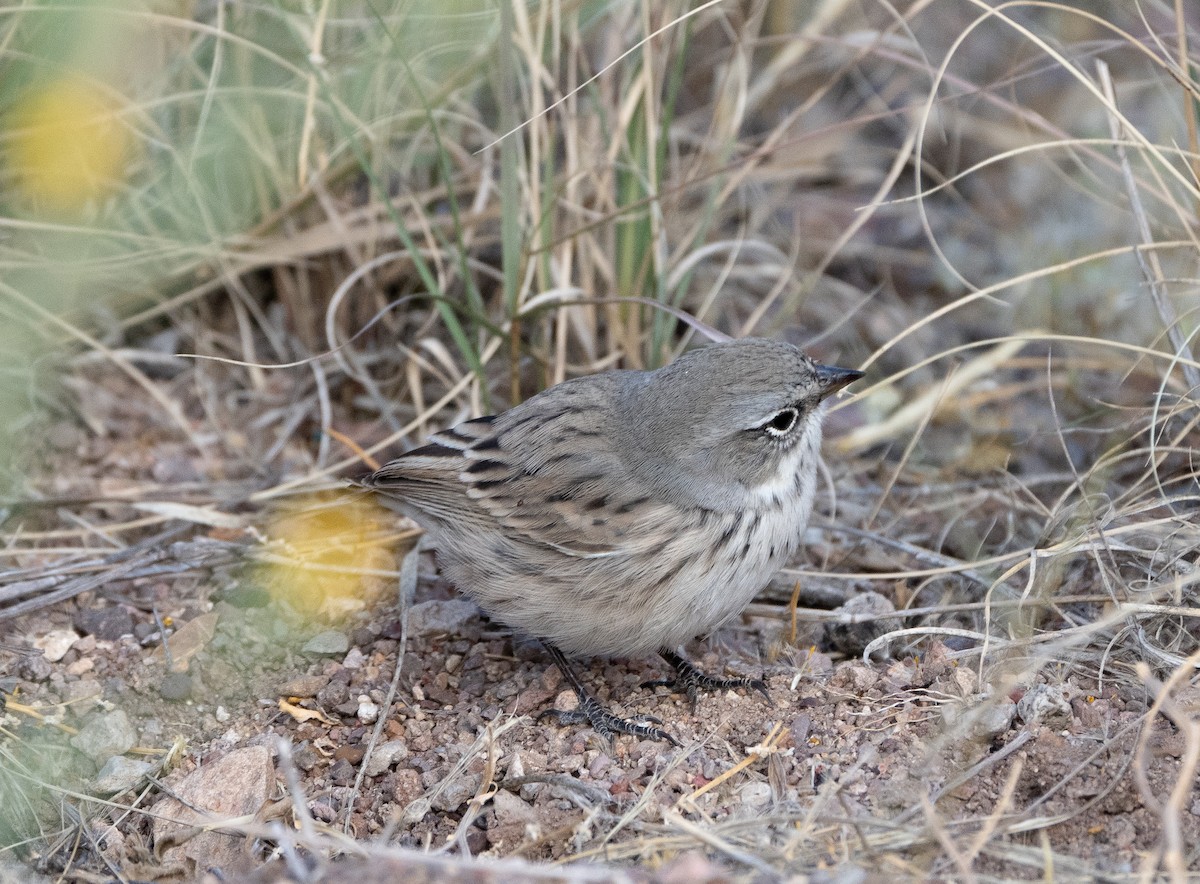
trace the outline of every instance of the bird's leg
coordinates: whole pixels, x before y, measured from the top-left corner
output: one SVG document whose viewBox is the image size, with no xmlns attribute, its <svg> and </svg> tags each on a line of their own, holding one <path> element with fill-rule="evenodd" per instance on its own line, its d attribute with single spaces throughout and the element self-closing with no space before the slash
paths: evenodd
<svg viewBox="0 0 1200 884">
<path fill-rule="evenodd" d="M 676 690 L 682 690 L 687 696 L 694 712 L 699 690 L 724 690 L 734 688 L 746 688 L 755 690 L 762 694 L 767 701 L 771 699 L 764 680 L 751 678 L 718 678 L 705 673 L 676 651 L 662 648 L 658 653 L 677 670 L 677 675 L 672 678 L 643 682 L 642 687 L 654 687 L 663 686 Z"/>
<path fill-rule="evenodd" d="M 561 724 L 589 723 L 597 733 L 609 740 L 616 734 L 626 734 L 666 741 L 675 746 L 681 745 L 664 731 L 648 722 L 662 723 L 657 718 L 642 715 L 643 721 L 624 719 L 607 710 L 585 687 L 563 653 L 554 644 L 543 641 L 544 646 L 579 700 L 578 709 L 566 711 L 551 708 L 538 715 L 538 721 L 551 716 Z"/>
</svg>

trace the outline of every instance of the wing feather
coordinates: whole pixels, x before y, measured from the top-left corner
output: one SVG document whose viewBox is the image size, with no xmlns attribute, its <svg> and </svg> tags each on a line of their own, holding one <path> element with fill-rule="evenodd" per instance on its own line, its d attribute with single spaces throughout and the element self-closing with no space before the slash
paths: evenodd
<svg viewBox="0 0 1200 884">
<path fill-rule="evenodd" d="M 666 517 L 668 505 L 655 503 L 628 479 L 629 474 L 613 444 L 609 430 L 614 404 L 609 378 L 600 374 L 554 387 L 555 396 L 539 395 L 496 417 L 468 421 L 431 436 L 426 444 L 390 462 L 363 483 L 393 498 L 399 507 L 418 521 L 434 520 L 453 530 L 468 528 L 497 531 L 517 541 L 580 557 L 600 557 L 629 552 L 643 544 L 644 529 Z"/>
</svg>

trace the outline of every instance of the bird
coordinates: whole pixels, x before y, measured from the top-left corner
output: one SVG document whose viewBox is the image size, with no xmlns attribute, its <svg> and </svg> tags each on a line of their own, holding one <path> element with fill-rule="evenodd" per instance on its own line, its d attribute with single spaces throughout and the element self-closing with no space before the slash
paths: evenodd
<svg viewBox="0 0 1200 884">
<path fill-rule="evenodd" d="M 746 337 L 696 348 L 656 370 L 616 370 L 565 380 L 498 414 L 469 420 L 430 436 L 426 443 L 389 462 L 357 483 L 424 528 L 444 576 L 494 620 L 541 642 L 580 701 L 575 710 L 546 710 L 562 724 L 585 723 L 607 739 L 625 733 L 678 744 L 653 715 L 625 719 L 605 708 L 584 685 L 568 658 L 599 656 L 633 658 L 659 654 L 676 670 L 674 678 L 645 683 L 685 691 L 694 709 L 698 691 L 749 687 L 770 698 L 761 679 L 716 677 L 700 671 L 682 654 L 681 645 L 720 628 L 738 615 L 797 550 L 811 512 L 818 472 L 824 400 L 862 376 L 862 371 L 818 364 L 793 344 Z"/>
</svg>

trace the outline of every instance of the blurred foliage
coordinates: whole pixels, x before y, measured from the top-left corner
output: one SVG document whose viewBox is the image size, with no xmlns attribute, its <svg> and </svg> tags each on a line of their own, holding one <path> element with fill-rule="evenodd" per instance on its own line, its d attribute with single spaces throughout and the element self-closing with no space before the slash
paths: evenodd
<svg viewBox="0 0 1200 884">
<path fill-rule="evenodd" d="M 83 3 L 33 2 L 0 10 L 0 317 L 0 433 L 20 434 L 34 399 L 31 364 L 52 363 L 67 343 L 116 343 L 119 318 L 168 298 L 212 274 L 235 279 L 249 236 L 271 230 L 298 202 L 311 199 L 314 172 L 331 177 L 367 161 L 377 180 L 388 181 L 403 173 L 410 188 L 428 187 L 436 152 L 430 144 L 410 146 L 418 157 L 394 148 L 426 125 L 425 106 L 444 106 L 455 90 L 476 82 L 497 30 L 495 7 L 481 0 L 365 2 L 354 0 L 321 4 L 198 4 L 196 8 L 101 0 Z"/>
</svg>

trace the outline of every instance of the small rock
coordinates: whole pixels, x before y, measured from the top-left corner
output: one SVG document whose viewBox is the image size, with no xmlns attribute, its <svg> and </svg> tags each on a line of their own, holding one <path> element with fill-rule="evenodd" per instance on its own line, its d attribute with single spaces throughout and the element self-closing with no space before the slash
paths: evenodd
<svg viewBox="0 0 1200 884">
<path fill-rule="evenodd" d="M 535 809 L 531 805 L 514 794 L 504 789 L 500 789 L 492 798 L 492 803 L 498 825 L 504 825 L 516 822 L 523 823 L 536 823 L 538 819 Z"/>
<path fill-rule="evenodd" d="M 420 796 L 423 790 L 419 773 L 415 770 L 406 767 L 395 771 L 393 775 L 394 779 L 391 784 L 391 798 L 400 807 L 407 808 Z"/>
<path fill-rule="evenodd" d="M 74 622 L 77 629 L 83 633 L 105 641 L 115 641 L 127 634 L 133 634 L 134 626 L 131 614 L 124 606 L 117 605 L 108 607 L 83 610 L 77 613 Z"/>
<path fill-rule="evenodd" d="M 1069 721 L 1072 713 L 1063 687 L 1043 684 L 1038 684 L 1027 690 L 1016 704 L 1016 715 L 1027 724 L 1041 722 L 1050 727 L 1061 726 Z"/>
<path fill-rule="evenodd" d="M 200 832 L 177 846 L 169 846 L 174 838 L 196 827 L 235 817 L 253 817 L 266 803 L 275 784 L 274 770 L 269 750 L 262 745 L 233 750 L 218 760 L 195 770 L 171 788 L 178 799 L 168 796 L 153 806 L 153 836 L 156 844 L 163 845 L 162 856 L 165 863 L 184 863 L 188 869 L 187 878 L 198 879 L 202 870 L 214 868 L 224 873 L 226 880 L 241 879 L 237 873 L 248 871 L 248 860 L 243 853 L 243 840 L 214 831 Z"/>
<path fill-rule="evenodd" d="M 561 692 L 555 697 L 554 704 L 554 708 L 563 711 L 573 711 L 578 707 L 579 703 L 578 697 L 573 690 L 566 690 Z"/>
<path fill-rule="evenodd" d="M 357 766 L 362 760 L 365 754 L 366 748 L 360 744 L 339 745 L 334 752 L 334 759 L 345 760 L 351 764 Z"/>
<path fill-rule="evenodd" d="M 612 764 L 612 759 L 606 754 L 600 751 L 588 766 L 589 775 L 594 779 L 599 779 L 603 774 Z"/>
<path fill-rule="evenodd" d="M 323 675 L 302 675 L 285 682 L 279 689 L 279 694 L 285 697 L 312 698 L 330 681 Z"/>
<path fill-rule="evenodd" d="M 306 741 L 293 751 L 292 756 L 292 760 L 296 766 L 307 773 L 313 769 L 320 761 L 320 756 L 316 751 L 312 745 Z"/>
<path fill-rule="evenodd" d="M 802 713 L 793 719 L 789 726 L 789 733 L 792 741 L 792 745 L 798 747 L 805 746 L 811 729 L 812 721 L 811 715 L 806 713 Z"/>
<path fill-rule="evenodd" d="M 972 730 L 983 739 L 991 740 L 1007 732 L 1010 728 L 1016 714 L 1017 706 L 1011 699 L 1005 697 L 995 702 L 988 702 L 987 706 L 981 712 Z"/>
<path fill-rule="evenodd" d="M 360 721 L 366 724 L 374 723 L 378 719 L 380 711 L 379 705 L 373 702 L 369 696 L 363 695 L 358 696 L 358 705 L 356 714 Z"/>
<path fill-rule="evenodd" d="M 72 649 L 77 653 L 83 655 L 93 653 L 97 647 L 97 638 L 93 635 L 85 635 L 75 642 Z"/>
<path fill-rule="evenodd" d="M 770 806 L 772 799 L 771 786 L 765 782 L 750 782 L 742 786 L 738 793 L 741 804 L 744 809 L 756 813 L 762 812 Z"/>
<path fill-rule="evenodd" d="M 135 788 L 154 767 L 151 763 L 129 759 L 123 756 L 111 756 L 91 783 L 94 791 L 99 794 L 116 794 Z"/>
<path fill-rule="evenodd" d="M 96 706 L 103 694 L 103 688 L 97 680 L 90 678 L 85 678 L 65 685 L 62 699 L 65 705 L 69 706 L 76 714 L 82 716 Z"/>
<path fill-rule="evenodd" d="M 351 647 L 342 663 L 343 666 L 347 669 L 353 670 L 361 668 L 366 663 L 366 657 L 359 647 Z"/>
<path fill-rule="evenodd" d="M 219 723 L 226 723 L 231 719 L 231 714 L 226 710 L 224 706 L 218 705 L 214 713 L 214 716 Z"/>
<path fill-rule="evenodd" d="M 376 746 L 367 760 L 365 771 L 367 776 L 379 776 L 399 761 L 408 757 L 409 753 L 407 745 L 404 740 L 391 740 Z"/>
<path fill-rule="evenodd" d="M 68 675 L 79 676 L 94 669 L 95 667 L 95 660 L 90 657 L 83 657 L 75 661 L 66 667 L 66 671 Z"/>
<path fill-rule="evenodd" d="M 349 648 L 349 639 L 344 633 L 334 630 L 326 630 L 312 637 L 303 647 L 302 651 L 307 654 L 324 655 L 344 655 Z"/>
<path fill-rule="evenodd" d="M 356 777 L 357 772 L 353 764 L 344 759 L 337 759 L 330 767 L 329 772 L 329 776 L 334 785 L 341 786 L 347 786 L 352 784 Z"/>
<path fill-rule="evenodd" d="M 467 774 L 456 778 L 445 786 L 437 796 L 432 799 L 432 807 L 443 812 L 450 812 L 455 811 L 473 798 L 481 782 L 481 776 Z"/>
<path fill-rule="evenodd" d="M 826 624 L 826 638 L 829 645 L 850 657 L 860 657 L 867 646 L 878 637 L 890 631 L 900 628 L 899 618 L 882 616 L 896 611 L 892 601 L 879 593 L 865 592 L 850 599 L 834 612 L 843 616 L 842 621 Z M 884 647 L 876 656 L 885 656 L 888 651 Z"/>
<path fill-rule="evenodd" d="M 446 600 L 432 600 L 415 604 L 409 611 L 409 632 L 414 636 L 454 633 L 478 614 L 478 607 L 473 603 L 460 598 Z"/>
<path fill-rule="evenodd" d="M 136 733 L 125 712 L 120 709 L 94 717 L 70 741 L 78 750 L 98 762 L 115 755 L 122 755 L 135 745 Z"/>
<path fill-rule="evenodd" d="M 53 667 L 43 654 L 23 656 L 17 667 L 17 673 L 20 678 L 32 682 L 39 682 L 49 678 L 53 671 Z"/>
<path fill-rule="evenodd" d="M 46 661 L 53 663 L 61 660 L 80 637 L 77 633 L 71 630 L 52 630 L 34 639 L 31 643 L 33 647 L 42 650 Z"/>
<path fill-rule="evenodd" d="M 864 693 L 874 687 L 880 680 L 880 675 L 874 668 L 860 663 L 854 662 L 839 667 L 836 672 L 835 681 L 838 685 L 846 686 L 858 694 Z"/>
</svg>

